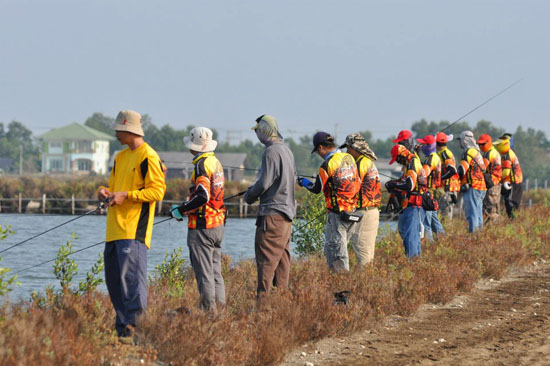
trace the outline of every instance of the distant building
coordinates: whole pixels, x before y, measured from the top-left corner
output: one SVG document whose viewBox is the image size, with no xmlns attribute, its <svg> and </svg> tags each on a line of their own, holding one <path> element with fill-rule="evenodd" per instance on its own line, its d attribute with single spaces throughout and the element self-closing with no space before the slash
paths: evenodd
<svg viewBox="0 0 550 366">
<path fill-rule="evenodd" d="M 87 173 L 106 174 L 108 171 L 109 151 L 110 141 L 114 141 L 115 137 L 78 123 L 74 123 L 63 127 L 54 129 L 38 137 L 42 142 L 42 173 Z"/>
<path fill-rule="evenodd" d="M 158 152 L 159 156 L 163 162 L 167 169 L 167 179 L 176 178 L 190 178 L 193 170 L 193 155 L 188 152 Z M 243 177 L 243 173 L 245 169 L 246 153 L 215 153 L 216 156 L 224 168 L 225 181 L 240 181 Z M 109 171 L 113 168 L 115 155 L 120 151 L 116 151 L 111 157 L 109 161 Z"/>
<path fill-rule="evenodd" d="M 9 173 L 13 171 L 13 159 L 8 157 L 0 157 L 0 173 Z"/>
</svg>

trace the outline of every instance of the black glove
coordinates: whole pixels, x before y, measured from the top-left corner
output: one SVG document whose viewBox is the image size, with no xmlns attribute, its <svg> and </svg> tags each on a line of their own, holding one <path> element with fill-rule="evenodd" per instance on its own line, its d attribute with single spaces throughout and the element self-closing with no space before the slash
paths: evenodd
<svg viewBox="0 0 550 366">
<path fill-rule="evenodd" d="M 453 204 L 457 204 L 458 200 L 457 195 L 454 191 L 453 193 L 450 193 L 450 197 L 451 201 Z"/>
<path fill-rule="evenodd" d="M 385 186 L 388 191 L 390 192 L 396 189 L 397 185 L 397 182 L 393 180 L 391 181 L 386 182 Z"/>
</svg>

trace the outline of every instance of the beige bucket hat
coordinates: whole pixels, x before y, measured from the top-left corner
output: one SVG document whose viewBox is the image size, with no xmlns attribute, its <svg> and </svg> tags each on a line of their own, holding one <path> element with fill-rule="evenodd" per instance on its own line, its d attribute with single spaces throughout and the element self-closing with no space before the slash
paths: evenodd
<svg viewBox="0 0 550 366">
<path fill-rule="evenodd" d="M 124 131 L 132 133 L 141 136 L 145 136 L 142 127 L 142 120 L 141 115 L 137 112 L 130 110 L 123 110 L 118 113 L 115 122 L 114 129 L 117 131 Z"/>
<path fill-rule="evenodd" d="M 217 145 L 217 141 L 212 139 L 213 133 L 211 129 L 204 127 L 194 127 L 190 132 L 190 136 L 185 136 L 183 139 L 185 146 L 190 149 L 199 152 L 209 152 L 214 151 Z"/>
</svg>

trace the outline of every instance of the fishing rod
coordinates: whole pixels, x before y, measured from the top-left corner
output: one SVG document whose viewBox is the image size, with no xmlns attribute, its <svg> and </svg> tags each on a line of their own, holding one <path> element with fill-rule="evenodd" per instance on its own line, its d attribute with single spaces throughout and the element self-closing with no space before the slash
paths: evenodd
<svg viewBox="0 0 550 366">
<path fill-rule="evenodd" d="M 10 246 L 7 248 L 0 250 L 0 254 L 5 252 L 11 249 L 27 242 L 54 230 L 69 223 L 91 214 L 99 210 L 104 208 L 106 203 L 107 203 L 111 200 L 107 200 L 105 201 L 100 203 L 96 208 L 85 213 L 81 215 L 71 219 L 65 222 L 51 228 L 47 230 L 22 241 Z"/>
<path fill-rule="evenodd" d="M 294 231 L 298 232 L 300 231 L 317 220 L 321 217 L 327 213 L 323 211 L 323 212 L 315 217 L 304 224 L 293 230 Z"/>
<path fill-rule="evenodd" d="M 228 168 L 242 170 L 259 172 L 261 170 L 259 169 L 249 168 L 239 167 L 233 166 L 223 165 L 224 168 Z M 295 173 L 297 174 L 295 175 L 301 177 L 316 178 L 315 176 L 307 175 L 303 175 Z M 194 163 L 190 162 L 181 162 L 184 164 L 194 165 Z"/>
<path fill-rule="evenodd" d="M 57 257 L 52 259 L 51 259 L 20 270 L 13 273 L 17 274 L 43 265 L 54 261 L 58 258 Z M 83 248 L 77 250 L 70 253 L 68 254 L 70 255 L 75 254 L 77 253 L 91 248 L 102 244 L 106 242 L 105 240 L 102 241 Z M 167 221 L 172 220 L 172 217 L 165 219 L 153 224 L 153 226 Z"/>
<path fill-rule="evenodd" d="M 462 116 L 452 123 L 441 130 L 440 132 L 443 132 L 448 129 L 455 124 L 459 122 L 464 118 L 480 108 L 499 96 L 516 85 L 524 79 L 522 78 L 520 79 L 519 79 L 502 90 L 479 105 L 474 108 Z"/>
</svg>

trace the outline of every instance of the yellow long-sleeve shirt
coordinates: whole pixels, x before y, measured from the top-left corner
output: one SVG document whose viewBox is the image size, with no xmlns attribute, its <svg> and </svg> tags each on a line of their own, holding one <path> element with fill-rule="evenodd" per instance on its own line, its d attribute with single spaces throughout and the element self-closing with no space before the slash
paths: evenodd
<svg viewBox="0 0 550 366">
<path fill-rule="evenodd" d="M 118 153 L 115 158 L 115 162 L 109 178 L 107 189 L 111 192 L 128 192 L 128 198 L 122 204 L 109 207 L 107 215 L 106 241 L 129 239 L 136 239 L 144 242 L 149 249 L 150 245 L 156 201 L 163 199 L 166 188 L 161 160 L 155 150 L 150 147 L 146 142 L 134 150 L 127 148 Z"/>
</svg>

